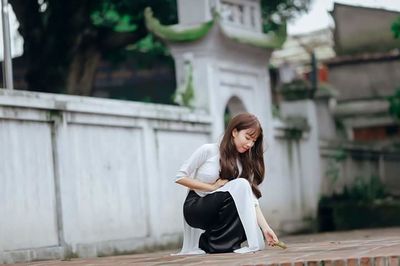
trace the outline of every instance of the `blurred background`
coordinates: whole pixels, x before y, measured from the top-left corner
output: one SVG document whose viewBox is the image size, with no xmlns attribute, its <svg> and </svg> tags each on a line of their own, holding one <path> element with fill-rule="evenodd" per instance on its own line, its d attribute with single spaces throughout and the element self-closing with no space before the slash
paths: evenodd
<svg viewBox="0 0 400 266">
<path fill-rule="evenodd" d="M 111 255 L 143 249 L 175 246 L 182 240 L 181 207 L 186 192 L 171 181 L 181 163 L 202 143 L 218 141 L 230 116 L 245 111 L 256 113 L 265 128 L 267 177 L 262 186 L 263 196 L 261 204 L 273 228 L 283 235 L 367 228 L 379 228 L 400 225 L 400 2 L 392 0 L 155 0 L 50 1 L 3 0 L 1 46 L 0 57 L 3 63 L 0 96 L 0 218 L 0 261 L 8 262 L 47 258 Z M 7 75 L 12 76 L 12 82 L 5 80 Z M 17 250 L 30 250 L 26 254 Z"/>
</svg>

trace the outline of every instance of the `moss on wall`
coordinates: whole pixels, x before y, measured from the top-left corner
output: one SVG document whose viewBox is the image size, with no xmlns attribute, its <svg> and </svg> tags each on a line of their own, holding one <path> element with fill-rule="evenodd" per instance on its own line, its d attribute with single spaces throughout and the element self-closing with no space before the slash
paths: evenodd
<svg viewBox="0 0 400 266">
<path fill-rule="evenodd" d="M 171 26 L 162 25 L 157 18 L 154 17 L 151 8 L 147 7 L 144 13 L 146 26 L 150 32 L 154 34 L 158 37 L 164 40 L 174 42 L 188 42 L 197 40 L 201 38 L 207 34 L 214 24 L 214 19 L 208 22 L 203 23 L 197 26 L 185 29 L 177 29 Z"/>
<path fill-rule="evenodd" d="M 174 26 L 170 26 L 162 25 L 157 18 L 154 17 L 151 8 L 145 8 L 145 23 L 148 30 L 163 40 L 173 42 L 188 42 L 197 40 L 205 36 L 210 30 L 220 19 L 218 13 L 214 12 L 212 20 L 201 24 L 183 29 L 179 29 Z M 266 35 L 264 34 L 259 37 L 251 37 L 227 31 L 221 27 L 223 34 L 229 38 L 239 43 L 247 44 L 253 46 L 263 48 L 274 49 L 281 48 L 287 37 L 286 25 L 285 23 L 280 26 L 276 32 L 271 32 Z"/>
</svg>

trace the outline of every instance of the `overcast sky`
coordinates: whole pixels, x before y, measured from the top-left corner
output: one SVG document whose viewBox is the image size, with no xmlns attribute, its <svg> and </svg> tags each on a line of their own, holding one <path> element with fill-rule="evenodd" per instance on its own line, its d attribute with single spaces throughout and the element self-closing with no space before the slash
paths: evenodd
<svg viewBox="0 0 400 266">
<path fill-rule="evenodd" d="M 328 26 L 334 26 L 333 20 L 327 12 L 332 10 L 334 2 L 358 6 L 372 7 L 377 8 L 381 8 L 389 10 L 400 11 L 400 0 L 334 0 L 312 0 L 311 8 L 307 14 L 304 14 L 298 17 L 292 22 L 288 24 L 288 34 L 297 34 L 304 33 L 324 28 Z"/>
</svg>

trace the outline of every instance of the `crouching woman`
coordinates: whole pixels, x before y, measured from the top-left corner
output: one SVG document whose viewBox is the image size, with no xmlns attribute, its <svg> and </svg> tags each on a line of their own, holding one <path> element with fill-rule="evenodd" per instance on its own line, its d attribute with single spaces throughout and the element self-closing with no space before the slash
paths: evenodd
<svg viewBox="0 0 400 266">
<path fill-rule="evenodd" d="M 184 215 L 184 238 L 182 250 L 179 254 L 223 253 L 228 252 L 244 253 L 257 251 L 265 248 L 264 236 L 269 246 L 278 243 L 278 238 L 267 222 L 261 211 L 258 200 L 262 196 L 258 187 L 264 179 L 263 132 L 259 121 L 253 114 L 246 113 L 235 116 L 229 123 L 222 138 L 221 143 L 206 144 L 199 147 L 181 167 L 176 177 L 175 182 L 190 189 L 184 203 L 183 211 Z M 247 247 L 241 244 L 247 240 Z"/>
</svg>

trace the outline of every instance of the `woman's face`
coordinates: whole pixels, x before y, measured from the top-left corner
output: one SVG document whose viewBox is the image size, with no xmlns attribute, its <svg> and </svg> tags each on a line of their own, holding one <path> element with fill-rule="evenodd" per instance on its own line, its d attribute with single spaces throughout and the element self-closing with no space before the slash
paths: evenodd
<svg viewBox="0 0 400 266">
<path fill-rule="evenodd" d="M 236 149 L 239 153 L 244 153 L 248 151 L 253 146 L 257 139 L 253 136 L 250 135 L 250 133 L 255 132 L 251 129 L 244 129 L 239 131 L 235 128 L 232 132 L 232 136 Z"/>
</svg>

